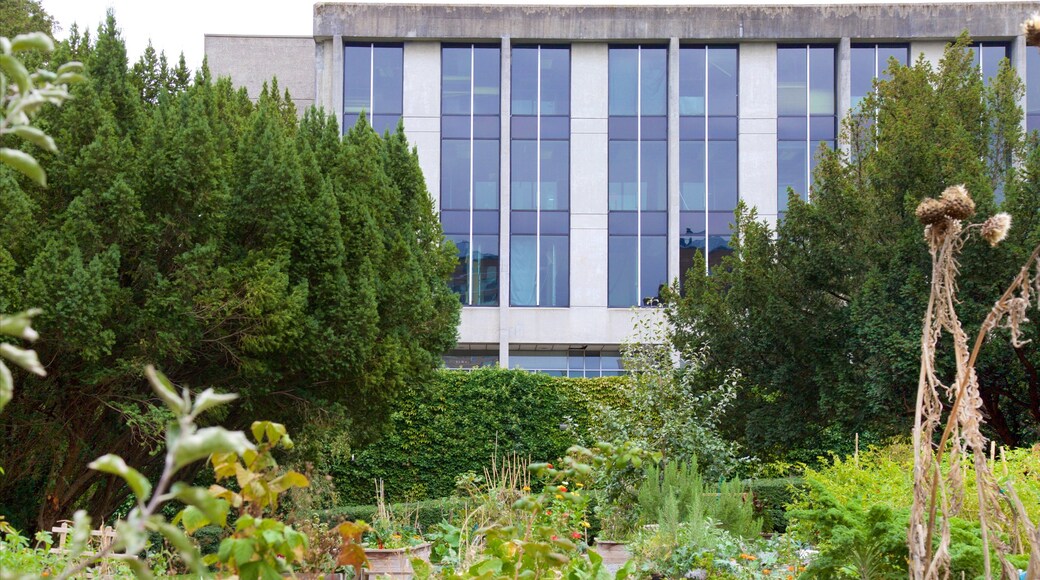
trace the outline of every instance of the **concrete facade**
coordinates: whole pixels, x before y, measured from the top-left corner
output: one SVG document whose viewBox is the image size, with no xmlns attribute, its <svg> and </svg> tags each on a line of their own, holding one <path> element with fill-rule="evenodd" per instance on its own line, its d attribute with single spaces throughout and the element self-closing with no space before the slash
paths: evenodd
<svg viewBox="0 0 1040 580">
<path fill-rule="evenodd" d="M 610 352 L 629 339 L 638 318 L 652 319 L 661 315 L 657 308 L 607 308 L 608 249 L 608 49 L 611 44 L 643 42 L 668 46 L 668 278 L 679 277 L 679 49 L 685 43 L 723 43 L 738 46 L 739 110 L 737 129 L 739 199 L 757 208 L 760 216 L 774 225 L 777 219 L 778 131 L 777 46 L 789 43 L 827 44 L 836 47 L 835 96 L 839 119 L 850 108 L 851 46 L 857 43 L 892 42 L 908 44 L 911 62 L 920 55 L 937 64 L 945 45 L 966 29 L 977 39 L 1010 43 L 1012 63 L 1024 76 L 1025 46 L 1018 24 L 1037 7 L 1033 1 L 987 4 L 940 2 L 929 4 L 813 6 L 679 6 L 581 7 L 320 3 L 315 5 L 313 38 L 241 40 L 207 35 L 206 48 L 213 70 L 249 87 L 251 97 L 260 80 L 282 75 L 300 106 L 309 101 L 343 115 L 343 43 L 361 41 L 403 43 L 403 121 L 410 140 L 416 146 L 431 196 L 439 204 L 441 167 L 441 42 L 489 42 L 501 46 L 500 235 L 499 307 L 464 307 L 460 329 L 460 349 L 497 352 L 500 365 L 508 366 L 510 351 L 588 349 Z M 514 307 L 509 306 L 510 166 L 510 45 L 539 43 L 569 44 L 571 60 L 570 159 L 570 306 L 566 308 Z M 295 89 L 310 82 L 310 92 Z"/>
</svg>

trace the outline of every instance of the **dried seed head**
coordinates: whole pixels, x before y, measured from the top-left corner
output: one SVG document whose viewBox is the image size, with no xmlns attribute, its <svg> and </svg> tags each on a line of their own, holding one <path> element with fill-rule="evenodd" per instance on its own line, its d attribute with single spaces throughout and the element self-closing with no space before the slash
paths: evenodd
<svg viewBox="0 0 1040 580">
<path fill-rule="evenodd" d="M 926 226 L 924 230 L 924 236 L 926 241 L 930 246 L 935 247 L 941 245 L 946 235 L 951 229 L 953 222 L 947 217 L 943 215 L 941 220 Z"/>
<path fill-rule="evenodd" d="M 945 211 L 946 215 L 953 219 L 963 220 L 972 217 L 975 213 L 975 204 L 964 185 L 957 185 L 946 188 L 942 193 L 940 198 L 945 207 Z"/>
<path fill-rule="evenodd" d="M 1025 35 L 1027 45 L 1032 46 L 1040 46 L 1040 13 L 1033 13 L 1023 24 L 1023 31 Z"/>
<path fill-rule="evenodd" d="M 927 225 L 938 223 L 946 219 L 946 209 L 944 203 L 932 198 L 925 198 L 918 206 L 915 212 L 918 219 L 922 224 Z"/>
<path fill-rule="evenodd" d="M 998 213 L 987 219 L 983 224 L 981 232 L 982 237 L 988 241 L 991 246 L 995 246 L 1004 240 L 1011 225 L 1011 216 L 1006 213 Z"/>
</svg>

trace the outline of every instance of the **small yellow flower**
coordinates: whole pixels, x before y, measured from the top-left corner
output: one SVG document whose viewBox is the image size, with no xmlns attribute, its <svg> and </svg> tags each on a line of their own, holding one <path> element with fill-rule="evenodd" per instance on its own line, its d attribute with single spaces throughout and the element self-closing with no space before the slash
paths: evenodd
<svg viewBox="0 0 1040 580">
<path fill-rule="evenodd" d="M 530 486 L 525 486 L 527 485 L 523 486 L 522 491 L 526 492 L 530 492 L 531 490 Z"/>
<path fill-rule="evenodd" d="M 584 487 L 584 484 L 580 482 L 577 482 L 575 487 L 582 488 Z"/>
<path fill-rule="evenodd" d="M 562 500 L 563 498 L 564 497 L 560 494 L 556 494 L 555 497 L 557 499 Z"/>
<path fill-rule="evenodd" d="M 590 528 L 591 527 L 589 523 L 590 522 L 584 521 L 581 522 L 582 527 L 586 528 Z"/>
</svg>

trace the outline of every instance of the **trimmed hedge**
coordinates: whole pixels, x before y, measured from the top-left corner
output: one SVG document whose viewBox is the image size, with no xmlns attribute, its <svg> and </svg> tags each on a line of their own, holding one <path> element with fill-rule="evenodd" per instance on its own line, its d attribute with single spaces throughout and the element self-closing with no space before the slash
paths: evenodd
<svg viewBox="0 0 1040 580">
<path fill-rule="evenodd" d="M 792 477 L 788 478 L 747 480 L 748 489 L 753 493 L 756 502 L 762 506 L 761 514 L 764 519 L 763 529 L 767 531 L 782 532 L 786 531 L 788 522 L 786 506 L 792 502 L 794 494 L 805 485 L 801 478 Z"/>
<path fill-rule="evenodd" d="M 486 368 L 469 371 L 440 371 L 430 384 L 420 386 L 397 402 L 391 412 L 390 425 L 382 439 L 357 452 L 352 461 L 349 456 L 330 458 L 330 470 L 343 501 L 349 504 L 366 505 L 374 503 L 374 479 L 383 479 L 387 502 L 402 502 L 450 496 L 454 493 L 456 477 L 467 472 L 481 474 L 495 452 L 500 456 L 515 453 L 538 460 L 551 460 L 563 455 L 568 447 L 579 442 L 587 443 L 586 431 L 590 415 L 590 406 L 597 402 L 617 406 L 627 404 L 619 394 L 620 376 L 594 379 L 568 379 L 523 371 Z"/>
</svg>

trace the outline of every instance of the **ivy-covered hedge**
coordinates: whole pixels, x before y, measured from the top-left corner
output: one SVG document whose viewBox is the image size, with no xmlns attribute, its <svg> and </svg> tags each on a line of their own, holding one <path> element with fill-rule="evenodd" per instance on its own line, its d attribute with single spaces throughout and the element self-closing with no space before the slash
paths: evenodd
<svg viewBox="0 0 1040 580">
<path fill-rule="evenodd" d="M 490 368 L 470 371 L 443 371 L 430 383 L 416 388 L 393 407 L 390 426 L 381 440 L 355 453 L 353 458 L 339 457 L 330 461 L 332 474 L 343 503 L 365 505 L 374 503 L 374 479 L 383 479 L 387 502 L 402 502 L 449 496 L 454 492 L 456 476 L 471 471 L 481 475 L 493 455 L 516 453 L 538 460 L 548 460 L 561 456 L 570 445 L 586 441 L 590 404 L 601 402 L 614 406 L 626 405 L 617 391 L 622 378 L 570 379 L 512 370 Z"/>
<path fill-rule="evenodd" d="M 794 494 L 805 485 L 801 478 L 790 477 L 788 478 L 760 479 L 747 481 L 749 491 L 753 493 L 756 504 L 762 508 L 760 514 L 764 520 L 764 531 L 785 532 L 789 521 L 786 510 L 787 505 L 792 502 Z"/>
</svg>

